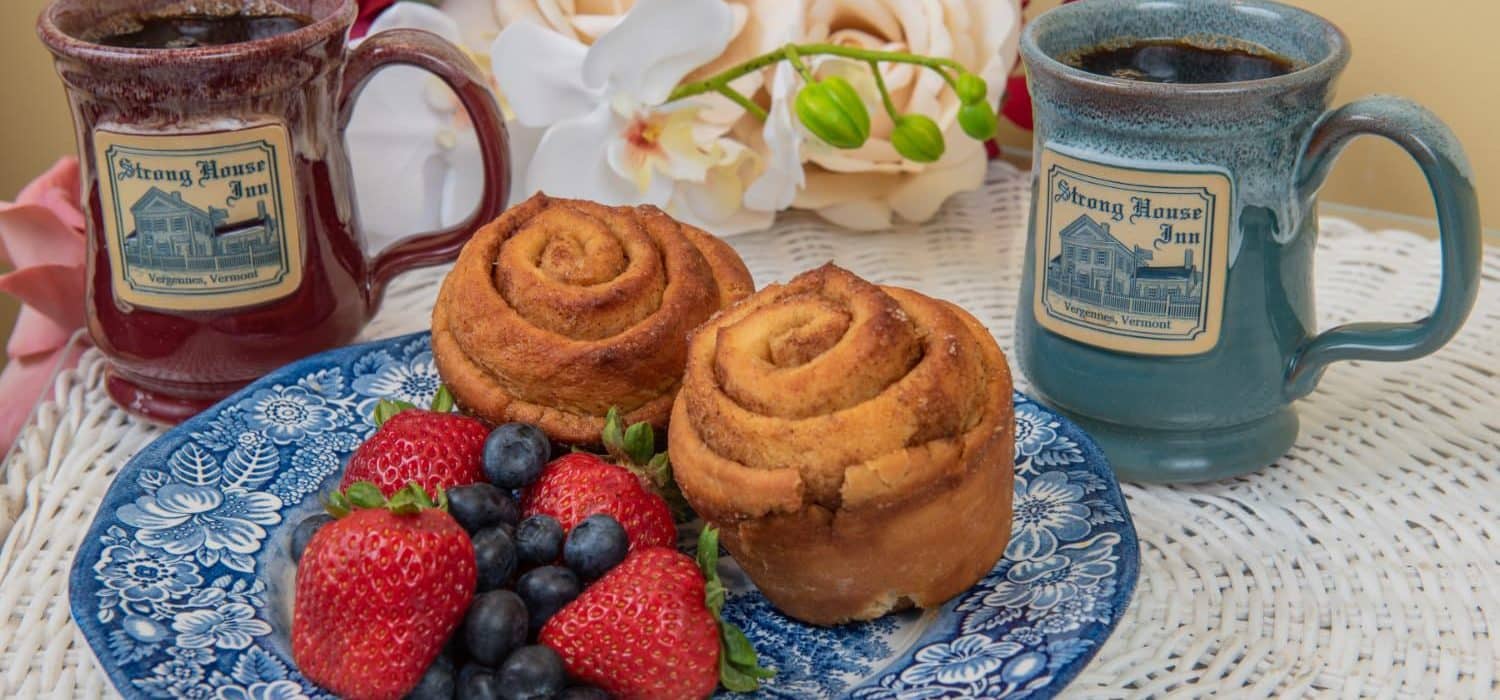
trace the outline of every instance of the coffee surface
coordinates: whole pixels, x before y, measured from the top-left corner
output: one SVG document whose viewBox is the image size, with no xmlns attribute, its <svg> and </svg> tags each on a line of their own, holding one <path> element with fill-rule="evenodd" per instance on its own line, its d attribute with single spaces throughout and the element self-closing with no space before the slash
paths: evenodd
<svg viewBox="0 0 1500 700">
<path fill-rule="evenodd" d="M 1293 72 L 1298 66 L 1294 61 L 1262 49 L 1199 46 L 1182 40 L 1146 40 L 1118 46 L 1108 45 L 1085 50 L 1065 60 L 1069 64 L 1095 74 L 1137 81 L 1163 83 L 1222 83 L 1264 79 Z"/>
<path fill-rule="evenodd" d="M 290 14 L 250 15 L 240 13 L 227 15 L 183 14 L 145 17 L 126 23 L 121 31 L 110 33 L 96 40 L 100 44 L 117 47 L 156 49 L 189 48 L 233 44 L 268 38 L 291 32 L 311 24 L 311 18 L 302 15 Z"/>
</svg>

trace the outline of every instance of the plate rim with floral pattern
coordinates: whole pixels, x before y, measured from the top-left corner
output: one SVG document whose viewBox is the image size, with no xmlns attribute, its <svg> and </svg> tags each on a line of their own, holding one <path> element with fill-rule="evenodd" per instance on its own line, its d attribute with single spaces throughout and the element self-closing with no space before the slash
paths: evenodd
<svg viewBox="0 0 1500 700">
<path fill-rule="evenodd" d="M 72 563 L 69 597 L 72 615 L 114 686 L 125 696 L 281 700 L 329 696 L 297 673 L 289 651 L 290 532 L 302 516 L 318 511 L 316 494 L 335 481 L 345 458 L 375 427 L 369 417 L 376 398 L 395 395 L 423 405 L 439 384 L 427 332 L 326 351 L 279 369 L 160 437 L 121 467 Z M 906 613 L 867 623 L 830 628 L 807 627 L 777 613 L 728 559 L 721 571 L 732 592 L 725 615 L 745 629 L 766 663 L 781 670 L 755 697 L 851 697 L 863 700 L 974 697 L 1051 698 L 1075 677 L 1110 635 L 1132 597 L 1139 569 L 1138 543 L 1123 495 L 1103 454 L 1081 428 L 1017 392 L 1016 481 L 1012 538 L 1005 556 L 981 582 L 935 611 Z"/>
</svg>

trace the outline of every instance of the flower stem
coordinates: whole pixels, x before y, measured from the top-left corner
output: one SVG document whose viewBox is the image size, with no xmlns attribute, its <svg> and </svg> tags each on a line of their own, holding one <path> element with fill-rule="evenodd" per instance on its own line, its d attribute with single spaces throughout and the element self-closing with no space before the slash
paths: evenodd
<svg viewBox="0 0 1500 700">
<path fill-rule="evenodd" d="M 886 111 L 893 122 L 899 117 L 898 111 L 889 92 L 877 61 L 868 61 L 879 93 Z"/>
<path fill-rule="evenodd" d="M 805 82 L 810 83 L 814 82 L 815 78 L 801 59 L 796 46 L 792 44 L 788 44 L 783 49 L 789 61 Z"/>
<path fill-rule="evenodd" d="M 731 100 L 741 107 L 747 112 L 759 120 L 764 121 L 767 119 L 768 115 L 765 109 L 737 90 L 727 85 L 716 88 L 716 92 Z"/>
<path fill-rule="evenodd" d="M 703 80 L 678 86 L 668 97 L 666 103 L 712 92 L 720 93 L 743 106 L 746 102 L 725 91 L 732 81 L 784 60 L 792 60 L 805 80 L 811 81 L 812 77 L 801 60 L 801 56 L 830 55 L 853 59 L 868 63 L 887 62 L 919 65 L 938 72 L 951 86 L 955 82 L 949 71 L 964 71 L 962 64 L 950 59 L 922 56 L 903 52 L 881 51 L 823 43 L 795 45 L 791 44 L 753 58 Z M 763 120 L 765 112 L 758 107 L 750 112 Z"/>
</svg>

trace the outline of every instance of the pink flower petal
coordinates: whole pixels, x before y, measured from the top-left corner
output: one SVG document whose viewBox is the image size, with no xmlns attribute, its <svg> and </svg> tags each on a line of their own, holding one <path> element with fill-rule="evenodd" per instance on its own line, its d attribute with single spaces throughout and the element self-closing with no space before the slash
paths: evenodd
<svg viewBox="0 0 1500 700">
<path fill-rule="evenodd" d="M 8 356 L 14 359 L 50 353 L 65 345 L 78 328 L 63 325 L 28 306 L 21 309 L 6 349 Z"/>
<path fill-rule="evenodd" d="M 0 204 L 0 245 L 6 257 L 15 268 L 22 269 L 38 265 L 55 265 L 80 266 L 84 264 L 86 247 L 84 237 L 53 209 L 37 204 Z"/>
<path fill-rule="evenodd" d="M 51 322 L 51 327 L 32 320 L 34 331 L 19 324 L 12 338 L 12 346 L 20 345 L 34 348 L 39 345 L 46 346 L 44 341 L 31 339 L 47 337 L 61 329 L 68 334 L 85 325 L 85 273 L 82 267 L 70 266 L 42 265 L 23 269 L 0 276 L 0 291 L 16 296 L 30 309 Z"/>
<path fill-rule="evenodd" d="M 72 367 L 76 364 L 82 348 L 75 345 L 57 352 L 22 358 L 13 358 L 0 375 L 0 396 L 6 397 L 6 401 L 0 401 L 0 455 L 8 452 L 21 428 L 29 418 L 37 401 L 48 391 L 55 371 L 61 367 Z"/>
<path fill-rule="evenodd" d="M 75 210 L 81 208 L 80 203 L 81 196 L 80 167 L 78 159 L 72 155 L 60 159 L 46 171 L 31 182 L 18 194 L 16 202 L 22 204 L 39 203 L 48 191 L 59 190 L 65 193 L 65 201 L 70 202 Z"/>
<path fill-rule="evenodd" d="M 53 212 L 66 225 L 81 238 L 85 235 L 86 221 L 77 201 L 77 193 L 62 189 L 51 189 L 43 192 L 38 204 Z"/>
</svg>

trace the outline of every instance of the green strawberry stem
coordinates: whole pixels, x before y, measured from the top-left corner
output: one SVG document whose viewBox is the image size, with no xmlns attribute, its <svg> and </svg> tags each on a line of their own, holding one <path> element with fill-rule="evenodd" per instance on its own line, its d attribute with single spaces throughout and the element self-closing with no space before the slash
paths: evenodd
<svg viewBox="0 0 1500 700">
<path fill-rule="evenodd" d="M 670 460 L 666 452 L 657 453 L 655 431 L 649 423 L 639 422 L 626 427 L 618 407 L 611 407 L 606 416 L 605 424 L 601 434 L 601 440 L 609 457 L 616 463 L 631 471 L 646 482 L 650 489 L 665 499 L 678 523 L 690 521 L 696 516 L 673 479 Z"/>
<path fill-rule="evenodd" d="M 440 384 L 435 394 L 431 404 L 431 409 L 433 412 L 446 413 L 453 411 L 456 404 L 454 397 L 448 388 L 445 384 Z"/>
<path fill-rule="evenodd" d="M 345 517 L 351 513 L 353 509 L 352 505 L 345 494 L 339 491 L 335 491 L 328 495 L 324 503 L 324 506 L 327 513 L 336 519 Z"/>
<path fill-rule="evenodd" d="M 381 426 L 392 417 L 405 410 L 415 408 L 415 405 L 409 402 L 387 399 L 382 399 L 376 403 L 373 413 L 374 422 L 377 427 Z"/>
<path fill-rule="evenodd" d="M 351 485 L 344 491 L 335 491 L 327 496 L 324 503 L 325 510 L 335 518 L 343 518 L 357 509 L 386 509 L 398 515 L 415 515 L 426 509 L 439 509 L 446 512 L 448 507 L 446 492 L 439 488 L 435 502 L 420 484 L 413 481 L 387 499 L 376 485 L 365 480 Z"/>
<path fill-rule="evenodd" d="M 719 547 L 719 534 L 717 529 L 707 525 L 700 533 L 696 560 L 705 577 L 705 602 L 719 627 L 720 645 L 720 683 L 731 692 L 753 692 L 759 688 L 761 680 L 773 677 L 776 671 L 760 667 L 756 650 L 741 629 L 723 619 L 722 612 L 727 593 L 717 571 Z"/>
<path fill-rule="evenodd" d="M 372 482 L 362 481 L 351 485 L 346 491 L 346 495 L 353 506 L 364 509 L 371 509 L 383 507 L 386 503 L 386 499 L 383 493 Z"/>
<path fill-rule="evenodd" d="M 415 404 L 406 401 L 386 398 L 378 401 L 373 411 L 373 418 L 377 427 L 381 426 L 393 416 L 405 410 L 417 408 Z M 439 385 L 428 410 L 439 413 L 449 413 L 455 409 L 456 402 L 451 392 L 446 385 Z"/>
</svg>

